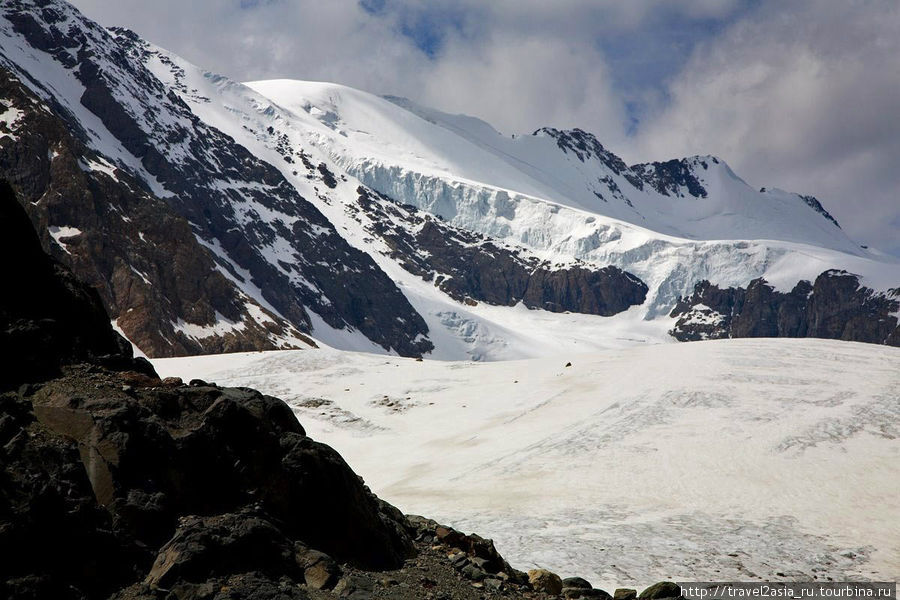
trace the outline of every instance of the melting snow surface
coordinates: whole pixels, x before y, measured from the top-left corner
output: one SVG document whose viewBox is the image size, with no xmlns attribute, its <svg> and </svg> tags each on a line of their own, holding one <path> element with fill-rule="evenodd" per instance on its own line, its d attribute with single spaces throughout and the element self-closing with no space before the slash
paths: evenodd
<svg viewBox="0 0 900 600">
<path fill-rule="evenodd" d="M 288 401 L 311 436 L 335 447 L 379 495 L 409 513 L 423 514 L 494 539 L 500 551 L 518 568 L 545 566 L 565 576 L 580 575 L 605 588 L 646 585 L 662 579 L 763 580 L 819 578 L 897 580 L 900 573 L 900 349 L 836 341 L 756 339 L 656 345 L 520 361 L 487 363 L 424 361 L 327 350 L 222 355 L 153 361 L 160 373 L 257 388 Z"/>
</svg>

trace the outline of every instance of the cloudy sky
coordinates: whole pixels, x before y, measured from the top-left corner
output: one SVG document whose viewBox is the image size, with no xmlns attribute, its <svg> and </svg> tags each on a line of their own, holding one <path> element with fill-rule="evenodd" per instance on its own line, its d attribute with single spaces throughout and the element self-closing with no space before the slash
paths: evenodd
<svg viewBox="0 0 900 600">
<path fill-rule="evenodd" d="M 122 25 L 204 67 L 243 81 L 281 77 L 339 82 L 374 92 L 401 95 L 443 110 L 480 116 L 505 133 L 529 132 L 541 126 L 579 127 L 596 133 L 603 143 L 631 163 L 695 154 L 722 156 L 750 185 L 782 188 L 817 195 L 853 238 L 900 256 L 900 2 L 889 0 L 457 0 L 78 0 L 74 4 L 103 25 Z"/>
</svg>

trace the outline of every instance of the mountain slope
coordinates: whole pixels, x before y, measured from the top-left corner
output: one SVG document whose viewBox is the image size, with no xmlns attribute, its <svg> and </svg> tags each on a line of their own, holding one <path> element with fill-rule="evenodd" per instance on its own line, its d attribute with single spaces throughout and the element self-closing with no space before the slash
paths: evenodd
<svg viewBox="0 0 900 600">
<path fill-rule="evenodd" d="M 6 107 L 19 113 L 15 121 L 7 122 L 8 134 L 0 140 L 0 171 L 18 188 L 23 203 L 41 235 L 44 249 L 77 271 L 80 277 L 96 288 L 116 323 L 140 349 L 157 356 L 304 345 L 312 342 L 241 291 L 217 270 L 212 255 L 195 239 L 188 222 L 163 201 L 144 188 L 143 182 L 115 165 L 81 141 L 70 124 L 52 112 L 44 102 L 8 71 L 0 69 L 0 94 Z"/>
<path fill-rule="evenodd" d="M 282 323 L 306 331 L 313 329 L 310 311 L 335 328 L 356 327 L 378 344 L 405 354 L 418 354 L 432 346 L 419 338 L 427 332 L 425 325 L 393 283 L 366 256 L 349 246 L 319 211 L 298 194 L 271 165 L 256 158 L 229 137 L 199 120 L 186 105 L 119 45 L 114 37 L 63 2 L 36 3 L 16 1 L 3 4 L 2 65 L 13 72 L 82 138 L 84 144 L 104 157 L 107 172 L 121 169 L 139 178 L 152 193 L 189 221 L 198 240 L 213 252 L 206 252 L 246 296 L 270 312 L 252 319 L 264 323 L 276 314 Z M 234 311 L 214 315 L 211 322 L 171 311 L 172 320 L 190 332 L 192 324 L 213 333 L 236 329 Z M 405 319 L 399 327 L 397 317 Z"/>
<path fill-rule="evenodd" d="M 399 166 L 399 179 L 434 177 L 484 185 L 607 216 L 674 237 L 699 240 L 764 239 L 803 243 L 864 255 L 823 209 L 810 206 L 813 200 L 778 190 L 752 190 L 721 159 L 705 156 L 629 167 L 618 157 L 604 148 L 594 136 L 578 129 L 565 131 L 542 127 L 531 135 L 507 137 L 496 132 L 486 123 L 470 117 L 442 113 L 399 98 L 383 98 L 335 84 L 282 80 L 251 82 L 249 86 L 298 115 L 317 122 L 331 152 L 339 157 L 343 166 L 380 191 L 403 200 L 403 195 L 376 185 L 377 171 Z"/>
</svg>

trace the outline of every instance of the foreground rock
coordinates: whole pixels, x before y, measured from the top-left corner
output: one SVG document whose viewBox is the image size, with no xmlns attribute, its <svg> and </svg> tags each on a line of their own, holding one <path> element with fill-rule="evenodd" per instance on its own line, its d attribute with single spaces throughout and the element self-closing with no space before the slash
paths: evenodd
<svg viewBox="0 0 900 600">
<path fill-rule="evenodd" d="M 16 548 L 16 559 L 0 564 L 9 597 L 19 588 L 34 590 L 53 585 L 76 588 L 86 598 L 101 597 L 125 583 L 143 581 L 151 590 L 204 585 L 210 578 L 252 573 L 304 582 L 305 573 L 295 556 L 298 543 L 316 549 L 352 566 L 370 569 L 397 568 L 414 552 L 406 521 L 398 511 L 376 499 L 334 450 L 309 439 L 285 403 L 254 391 L 201 385 L 163 386 L 160 380 L 132 372 L 112 372 L 93 365 L 66 366 L 64 376 L 0 396 L 3 417 L 1 439 L 3 472 L 0 481 L 0 548 Z M 109 577 L 93 577 L 100 564 Z"/>
</svg>

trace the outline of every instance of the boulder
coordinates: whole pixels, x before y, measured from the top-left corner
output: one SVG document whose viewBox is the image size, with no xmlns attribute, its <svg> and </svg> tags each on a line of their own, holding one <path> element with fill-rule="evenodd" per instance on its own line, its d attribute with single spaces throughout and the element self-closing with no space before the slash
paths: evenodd
<svg viewBox="0 0 900 600">
<path fill-rule="evenodd" d="M 299 569 L 294 559 L 294 546 L 281 531 L 262 514 L 248 511 L 207 517 L 186 517 L 182 519 L 174 536 L 161 548 L 145 581 L 151 588 L 170 589 L 179 583 L 202 583 L 209 579 L 211 573 L 221 576 L 256 571 L 278 575 L 292 573 Z"/>
<path fill-rule="evenodd" d="M 635 589 L 625 588 L 619 588 L 615 590 L 613 596 L 614 600 L 635 600 L 637 597 L 637 592 Z"/>
<path fill-rule="evenodd" d="M 639 594 L 639 600 L 657 600 L 667 598 L 677 598 L 681 597 L 681 587 L 672 582 L 659 582 L 647 588 Z"/>
<path fill-rule="evenodd" d="M 331 557 L 324 553 L 310 548 L 304 544 L 296 543 L 294 552 L 295 560 L 303 572 L 304 581 L 309 588 L 316 589 L 332 589 L 339 580 L 342 574 L 341 568 Z"/>
<path fill-rule="evenodd" d="M 534 590 L 553 595 L 559 595 L 562 591 L 562 581 L 559 576 L 545 569 L 533 569 L 528 571 L 528 576 L 529 582 Z"/>
<path fill-rule="evenodd" d="M 570 577 L 562 579 L 562 584 L 564 588 L 570 588 L 591 589 L 593 586 L 586 580 L 580 577 Z"/>
<path fill-rule="evenodd" d="M 109 510 L 118 525 L 147 545 L 159 545 L 172 535 L 179 515 L 227 513 L 257 504 L 277 521 L 286 535 L 344 561 L 366 568 L 387 568 L 400 566 L 412 548 L 401 513 L 376 499 L 334 450 L 307 437 L 288 406 L 281 401 L 253 390 L 194 385 L 136 388 L 128 394 L 111 384 L 104 394 L 77 398 L 77 385 L 65 379 L 46 384 L 32 399 L 37 420 L 50 430 L 77 443 L 80 455 L 98 503 Z"/>
</svg>

